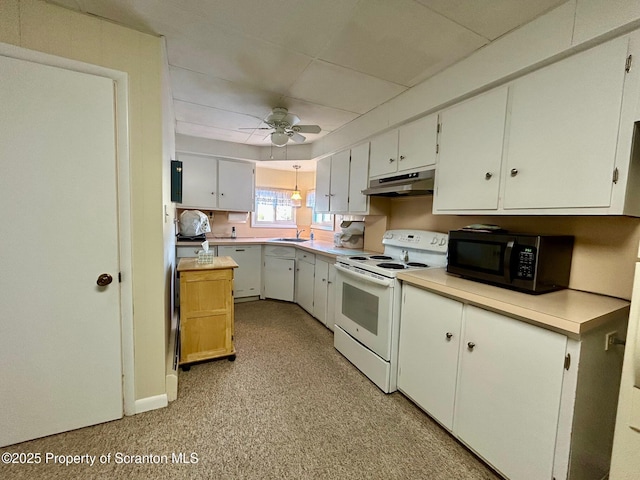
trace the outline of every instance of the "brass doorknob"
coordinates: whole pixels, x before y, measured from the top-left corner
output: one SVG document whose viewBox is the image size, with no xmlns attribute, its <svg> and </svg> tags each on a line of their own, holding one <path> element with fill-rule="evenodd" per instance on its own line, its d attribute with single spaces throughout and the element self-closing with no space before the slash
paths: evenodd
<svg viewBox="0 0 640 480">
<path fill-rule="evenodd" d="M 110 274 L 103 273 L 98 277 L 97 281 L 97 285 L 103 287 L 108 285 L 113 282 L 113 278 Z"/>
</svg>

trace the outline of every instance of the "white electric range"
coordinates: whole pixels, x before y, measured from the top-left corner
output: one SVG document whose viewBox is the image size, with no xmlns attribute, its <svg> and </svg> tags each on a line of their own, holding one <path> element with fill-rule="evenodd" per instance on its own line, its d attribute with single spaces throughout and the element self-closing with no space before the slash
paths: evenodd
<svg viewBox="0 0 640 480">
<path fill-rule="evenodd" d="M 336 322 L 334 334 L 334 345 L 346 358 L 387 394 L 396 390 L 399 325 L 401 297 L 400 282 L 396 279 L 397 273 L 429 268 L 442 268 L 446 266 L 448 235 L 443 233 L 418 230 L 388 230 L 383 237 L 384 253 L 380 255 L 365 255 L 341 256 L 336 259 Z"/>
</svg>

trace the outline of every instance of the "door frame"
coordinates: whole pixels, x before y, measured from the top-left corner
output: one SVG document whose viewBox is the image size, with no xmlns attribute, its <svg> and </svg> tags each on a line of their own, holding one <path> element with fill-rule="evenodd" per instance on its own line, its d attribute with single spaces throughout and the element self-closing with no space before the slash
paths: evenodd
<svg viewBox="0 0 640 480">
<path fill-rule="evenodd" d="M 119 267 L 121 275 L 120 294 L 121 347 L 123 384 L 123 410 L 125 415 L 135 415 L 134 339 L 133 318 L 131 233 L 130 174 L 130 158 L 128 124 L 128 73 L 36 51 L 0 42 L 0 56 L 8 57 L 40 64 L 103 77 L 113 80 L 115 87 L 114 95 L 115 103 L 117 188 L 119 240 Z"/>
</svg>

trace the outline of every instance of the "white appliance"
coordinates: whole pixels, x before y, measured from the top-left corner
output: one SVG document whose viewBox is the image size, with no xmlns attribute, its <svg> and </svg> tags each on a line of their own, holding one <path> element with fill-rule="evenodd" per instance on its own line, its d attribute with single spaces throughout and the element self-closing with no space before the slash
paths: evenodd
<svg viewBox="0 0 640 480">
<path fill-rule="evenodd" d="M 639 250 L 635 271 L 623 366 L 613 445 L 610 475 L 610 480 L 629 479 L 635 479 L 640 477 L 640 414 L 640 257 Z"/>
<path fill-rule="evenodd" d="M 384 253 L 380 255 L 339 256 L 336 260 L 336 315 L 334 337 L 334 346 L 339 351 L 364 374 L 386 393 L 396 391 L 398 345 L 401 296 L 400 282 L 396 277 L 398 273 L 428 268 L 442 268 L 446 266 L 448 234 L 417 230 L 389 230 L 383 235 Z"/>
</svg>

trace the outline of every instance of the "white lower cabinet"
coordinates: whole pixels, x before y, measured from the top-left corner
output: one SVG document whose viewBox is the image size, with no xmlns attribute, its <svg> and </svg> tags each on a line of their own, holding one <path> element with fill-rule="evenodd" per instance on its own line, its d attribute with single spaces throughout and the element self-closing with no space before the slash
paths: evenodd
<svg viewBox="0 0 640 480">
<path fill-rule="evenodd" d="M 293 302 L 294 301 L 295 257 L 296 247 L 287 247 L 275 245 L 264 246 L 263 277 L 263 297 Z"/>
<path fill-rule="evenodd" d="M 261 245 L 244 245 L 242 246 L 217 246 L 218 256 L 230 256 L 239 266 L 234 272 L 234 283 L 233 287 L 234 295 L 234 299 L 256 296 L 260 296 L 261 277 L 260 273 L 261 253 L 262 249 Z"/>
<path fill-rule="evenodd" d="M 326 326 L 332 331 L 334 331 L 335 325 L 335 284 L 336 274 L 335 263 L 329 263 L 328 266 L 327 294 L 327 296 Z"/>
<path fill-rule="evenodd" d="M 316 258 L 315 267 L 314 288 L 313 316 L 326 326 L 327 324 L 327 317 L 328 283 L 329 263 L 317 257 Z"/>
<path fill-rule="evenodd" d="M 555 445 L 562 386 L 567 338 L 563 335 L 472 306 L 464 306 L 463 337 L 460 353 L 459 377 L 456 397 L 453 429 L 459 438 L 510 479 L 552 479 Z"/>
<path fill-rule="evenodd" d="M 420 291 L 414 287 L 406 286 L 402 314 L 398 364 L 399 368 L 398 389 L 427 411 L 430 415 L 449 430 L 453 429 L 454 404 L 462 317 L 462 303 L 428 292 Z M 429 314 L 425 315 L 427 307 Z"/>
<path fill-rule="evenodd" d="M 600 479 L 606 477 L 609 467 L 621 366 L 620 356 L 604 349 L 604 337 L 611 331 L 623 332 L 627 321 L 625 312 L 616 313 L 608 322 L 575 339 L 519 320 L 404 284 L 399 340 L 398 389 L 505 477 L 512 480 L 547 479 Z"/>
<path fill-rule="evenodd" d="M 298 251 L 296 257 L 296 277 L 295 282 L 296 298 L 296 302 L 309 313 L 313 314 L 314 308 L 314 285 L 315 263 L 315 255 L 305 252 Z"/>
</svg>

